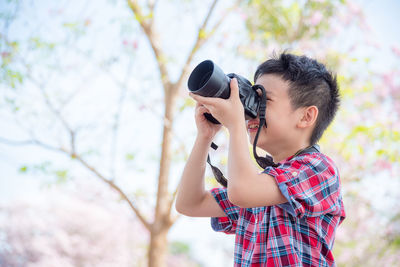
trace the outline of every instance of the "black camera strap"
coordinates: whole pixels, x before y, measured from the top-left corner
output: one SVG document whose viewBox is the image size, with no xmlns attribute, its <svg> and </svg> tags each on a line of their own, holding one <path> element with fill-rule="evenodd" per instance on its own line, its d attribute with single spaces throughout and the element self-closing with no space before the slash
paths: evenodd
<svg viewBox="0 0 400 267">
<path fill-rule="evenodd" d="M 259 165 L 260 167 L 264 169 L 269 166 L 276 167 L 279 165 L 275 163 L 274 163 L 273 159 L 271 156 L 267 155 L 264 157 L 257 156 L 256 147 L 259 135 L 263 126 L 267 127 L 265 115 L 266 113 L 266 102 L 267 104 L 266 93 L 265 88 L 261 85 L 253 85 L 252 87 L 255 91 L 259 88 L 262 92 L 259 110 L 259 123 L 258 130 L 256 134 L 255 139 L 253 143 L 253 155 L 256 161 Z"/>
<path fill-rule="evenodd" d="M 212 165 L 209 154 L 207 156 L 207 161 L 211 168 L 215 178 L 219 184 L 220 184 L 225 187 L 227 187 L 227 180 L 224 176 L 222 172 L 218 168 L 213 165 Z M 211 147 L 215 150 L 217 150 L 218 146 L 213 142 L 211 143 Z"/>
</svg>

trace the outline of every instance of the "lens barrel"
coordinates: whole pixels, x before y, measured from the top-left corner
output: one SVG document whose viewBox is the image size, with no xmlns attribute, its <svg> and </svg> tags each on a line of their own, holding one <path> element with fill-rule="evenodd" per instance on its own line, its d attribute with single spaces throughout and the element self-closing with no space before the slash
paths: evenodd
<svg viewBox="0 0 400 267">
<path fill-rule="evenodd" d="M 229 88 L 230 78 L 225 75 L 223 71 L 215 64 L 210 60 L 205 60 L 195 67 L 195 68 L 190 75 L 188 81 L 188 88 L 192 93 L 207 97 L 217 97 L 225 99 L 228 99 L 230 95 L 230 86 Z"/>
</svg>

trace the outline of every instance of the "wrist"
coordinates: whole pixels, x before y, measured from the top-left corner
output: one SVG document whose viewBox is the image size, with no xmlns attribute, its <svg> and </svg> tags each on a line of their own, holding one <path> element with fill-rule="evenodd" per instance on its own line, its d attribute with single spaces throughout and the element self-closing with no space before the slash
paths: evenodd
<svg viewBox="0 0 400 267">
<path fill-rule="evenodd" d="M 196 142 L 199 143 L 209 145 L 212 143 L 213 137 L 210 138 L 209 136 L 205 136 L 198 134 L 196 138 Z"/>
<path fill-rule="evenodd" d="M 244 119 L 240 119 L 236 121 L 227 127 L 227 128 L 230 133 L 234 133 L 238 131 L 242 131 L 244 129 L 246 131 L 247 131 L 246 127 L 246 123 Z"/>
</svg>

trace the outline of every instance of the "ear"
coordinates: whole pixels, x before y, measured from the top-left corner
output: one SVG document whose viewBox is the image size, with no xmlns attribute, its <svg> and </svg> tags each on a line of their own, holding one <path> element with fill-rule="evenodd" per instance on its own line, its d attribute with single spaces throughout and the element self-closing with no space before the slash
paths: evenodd
<svg viewBox="0 0 400 267">
<path fill-rule="evenodd" d="M 308 107 L 304 107 L 301 113 L 301 115 L 300 119 L 297 124 L 297 127 L 302 128 L 307 128 L 313 125 L 315 122 L 317 118 L 318 114 L 318 108 L 315 106 L 310 106 Z"/>
</svg>

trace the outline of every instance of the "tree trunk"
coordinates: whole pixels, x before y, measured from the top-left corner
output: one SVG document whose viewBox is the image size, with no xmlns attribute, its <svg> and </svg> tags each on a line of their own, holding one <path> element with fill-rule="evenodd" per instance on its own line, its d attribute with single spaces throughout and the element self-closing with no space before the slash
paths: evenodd
<svg viewBox="0 0 400 267">
<path fill-rule="evenodd" d="M 154 222 L 151 229 L 151 236 L 150 245 L 148 253 L 148 267 L 161 267 L 166 266 L 166 258 L 168 245 L 167 236 L 169 230 L 172 225 L 170 218 L 171 215 L 169 207 L 171 196 L 168 191 L 168 182 L 171 159 L 171 142 L 172 132 L 173 110 L 176 97 L 176 90 L 173 90 L 173 86 L 168 86 L 165 91 L 165 111 L 161 155 L 158 184 L 157 198 Z"/>
<path fill-rule="evenodd" d="M 167 235 L 170 227 L 166 227 L 160 223 L 155 222 L 154 227 L 154 231 L 151 232 L 150 245 L 148 252 L 148 267 L 161 267 L 166 266 L 166 259 L 168 246 Z"/>
</svg>

